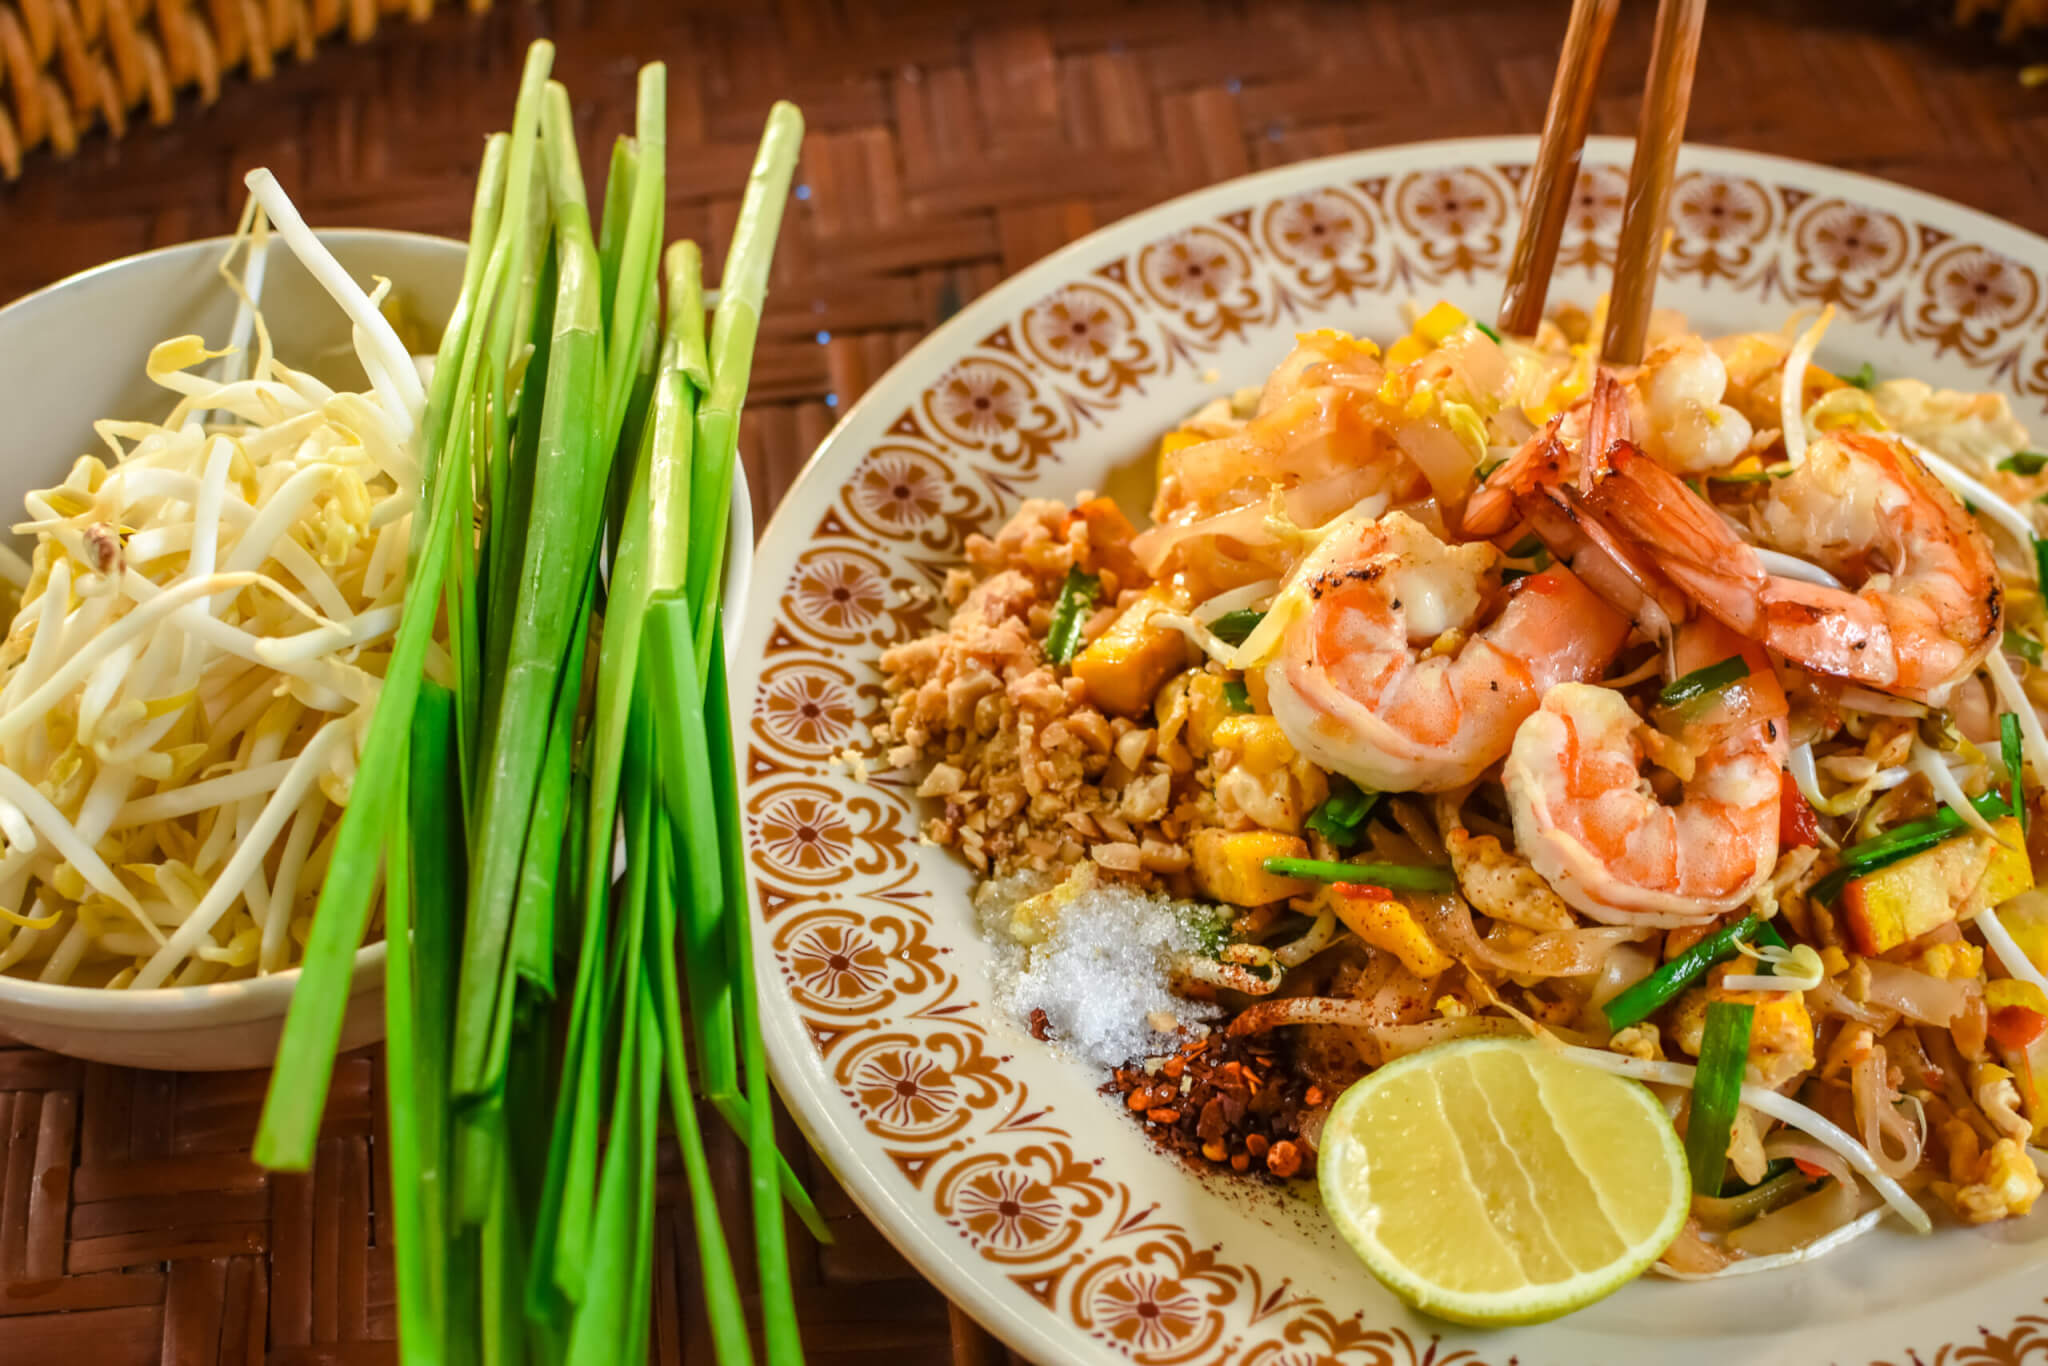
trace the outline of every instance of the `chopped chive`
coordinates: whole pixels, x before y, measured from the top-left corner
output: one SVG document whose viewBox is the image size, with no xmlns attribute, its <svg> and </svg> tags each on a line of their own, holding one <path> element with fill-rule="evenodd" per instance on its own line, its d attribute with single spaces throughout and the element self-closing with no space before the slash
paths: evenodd
<svg viewBox="0 0 2048 1366">
<path fill-rule="evenodd" d="M 1732 1128 L 1740 1105 L 1747 1064 L 1755 1007 L 1745 1003 L 1712 1001 L 1706 1013 L 1702 1044 L 1693 1083 L 1685 1146 L 1695 1197 L 1718 1198 L 1722 1189 Z"/>
<path fill-rule="evenodd" d="M 2039 666 L 2044 660 L 2044 648 L 2042 643 L 2009 626 L 2004 632 L 2002 645 L 2005 651 L 2018 656 L 2031 665 Z"/>
<path fill-rule="evenodd" d="M 1379 863 L 1355 863 L 1274 857 L 1263 860 L 1264 870 L 1271 874 L 1317 881 L 1354 883 L 1400 890 L 1429 891 L 1447 891 L 1455 889 L 1456 881 L 1451 869 L 1435 866 Z"/>
<path fill-rule="evenodd" d="M 1364 824 L 1380 797 L 1379 792 L 1363 790 L 1339 775 L 1330 775 L 1330 796 L 1317 806 L 1304 823 L 1307 829 L 1318 834 L 1338 849 L 1348 849 L 1356 845 L 1362 835 Z"/>
<path fill-rule="evenodd" d="M 1659 694 L 1659 702 L 1668 706 L 1692 702 L 1717 692 L 1749 675 L 1749 665 L 1742 656 L 1733 656 L 1716 663 L 1688 673 L 1668 684 Z"/>
<path fill-rule="evenodd" d="M 1097 576 L 1086 574 L 1077 567 L 1069 569 L 1056 601 L 1046 641 L 1046 654 L 1053 663 L 1070 663 L 1082 646 L 1081 633 L 1099 595 L 1100 582 Z"/>
<path fill-rule="evenodd" d="M 2048 467 L 2048 453 L 2029 450 L 2015 452 L 1996 463 L 1998 469 L 2025 476 L 2031 476 L 2041 473 L 2044 467 Z"/>
<path fill-rule="evenodd" d="M 2025 832 L 2028 818 L 2024 795 L 2024 771 L 2021 728 L 2018 716 L 2012 713 L 2003 713 L 2000 719 L 2001 741 L 2001 757 L 2006 769 L 2009 787 L 2008 804 L 2012 815 L 2020 822 L 2021 830 Z"/>
<path fill-rule="evenodd" d="M 1241 680 L 1232 679 L 1224 682 L 1222 690 L 1225 702 L 1234 713 L 1250 713 L 1253 709 L 1247 687 Z"/>
<path fill-rule="evenodd" d="M 1266 615 L 1263 611 L 1256 609 L 1237 609 L 1219 617 L 1209 625 L 1210 632 L 1227 644 L 1238 645 L 1250 636 Z"/>
<path fill-rule="evenodd" d="M 1877 376 L 1872 363 L 1866 360 L 1854 373 L 1843 377 L 1846 383 L 1854 387 L 1868 391 L 1875 385 Z"/>
<path fill-rule="evenodd" d="M 1502 337 L 1494 328 L 1482 321 L 1475 320 L 1473 326 L 1496 344 L 1501 343 Z"/>
<path fill-rule="evenodd" d="M 1738 943 L 1760 936 L 1761 919 L 1753 913 L 1708 935 L 1608 1001 L 1601 1009 L 1612 1029 L 1617 1031 L 1644 1020 L 1708 972 L 1711 967 L 1736 955 Z"/>
</svg>

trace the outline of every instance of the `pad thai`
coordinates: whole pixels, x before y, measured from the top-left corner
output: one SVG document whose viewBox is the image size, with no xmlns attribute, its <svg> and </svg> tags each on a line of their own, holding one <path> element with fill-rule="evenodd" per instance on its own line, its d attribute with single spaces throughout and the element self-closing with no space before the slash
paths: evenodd
<svg viewBox="0 0 2048 1366">
<path fill-rule="evenodd" d="M 1829 316 L 1796 318 L 1782 331 L 1704 337 L 1666 313 L 1641 366 L 1598 362 L 1599 318 L 1561 309 L 1532 338 L 1505 337 L 1440 303 L 1385 348 L 1333 330 L 1306 334 L 1261 386 L 1209 403 L 1159 439 L 1149 508 L 1091 495 L 1026 502 L 945 581 L 946 624 L 883 655 L 892 709 L 878 736 L 884 763 L 920 767 L 928 839 L 956 850 L 981 878 L 975 905 L 998 954 L 996 998 L 1033 1032 L 1103 1066 L 1117 1100 L 1160 1141 L 1202 1163 L 1268 1179 L 1312 1176 L 1322 1118 L 1346 1085 L 1400 1057 L 1472 1035 L 1536 1036 L 1578 1060 L 1649 1083 L 1684 1138 L 1694 1200 L 1660 1267 L 1677 1277 L 1735 1274 L 1820 1254 L 1883 1222 L 1984 1224 L 2026 1214 L 2043 1191 L 2035 1152 L 2048 1123 L 2048 895 L 2034 889 L 2048 752 L 2042 724 L 2048 465 L 2002 398 L 1815 364 Z"/>
</svg>

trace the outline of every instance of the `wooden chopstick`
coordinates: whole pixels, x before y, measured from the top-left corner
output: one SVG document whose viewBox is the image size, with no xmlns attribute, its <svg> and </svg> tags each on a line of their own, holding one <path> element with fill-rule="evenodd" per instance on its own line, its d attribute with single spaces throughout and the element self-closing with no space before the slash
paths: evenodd
<svg viewBox="0 0 2048 1366">
<path fill-rule="evenodd" d="M 1540 322 L 1563 228 L 1571 206 L 1600 69 L 1618 7 L 1618 0 L 1574 0 L 1535 160 L 1524 193 L 1522 219 L 1512 255 L 1497 326 L 1504 335 L 1532 335 Z"/>
<path fill-rule="evenodd" d="M 1665 237 L 1666 216 L 1678 151 L 1684 137 L 1706 0 L 1660 0 L 1650 65 L 1626 200 L 1603 346 L 1603 358 L 1608 364 L 1631 365 L 1642 360 Z"/>
</svg>

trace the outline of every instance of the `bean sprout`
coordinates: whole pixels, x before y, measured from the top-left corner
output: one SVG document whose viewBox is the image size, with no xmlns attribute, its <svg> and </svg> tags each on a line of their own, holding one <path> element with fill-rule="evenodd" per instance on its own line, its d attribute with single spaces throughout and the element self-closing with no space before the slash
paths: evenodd
<svg viewBox="0 0 2048 1366">
<path fill-rule="evenodd" d="M 388 284 L 366 294 L 318 242 L 265 171 L 248 178 L 253 198 L 221 274 L 240 304 L 225 353 L 194 337 L 172 338 L 151 350 L 145 372 L 176 399 L 162 422 L 106 421 L 95 425 L 107 457 L 81 456 L 60 485 L 28 494 L 21 532 L 36 538 L 17 612 L 0 648 L 0 969 L 52 981 L 141 988 L 202 983 L 291 967 L 305 933 L 402 603 L 424 393 L 417 368 L 379 307 Z M 275 358 L 259 305 L 269 242 L 290 250 L 347 315 L 369 392 L 340 392 Z"/>
</svg>

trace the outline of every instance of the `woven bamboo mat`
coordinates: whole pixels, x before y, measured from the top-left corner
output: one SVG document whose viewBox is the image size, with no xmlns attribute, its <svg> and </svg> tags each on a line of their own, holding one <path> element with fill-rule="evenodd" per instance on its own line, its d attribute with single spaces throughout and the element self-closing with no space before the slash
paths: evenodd
<svg viewBox="0 0 2048 1366">
<path fill-rule="evenodd" d="M 188 94 L 168 126 L 83 136 L 69 160 L 31 152 L 17 184 L 0 187 L 0 301 L 110 257 L 232 228 L 244 168 L 274 167 L 314 223 L 462 232 L 481 135 L 507 117 L 523 45 L 543 33 L 560 43 L 559 71 L 577 94 L 588 165 L 630 118 L 632 66 L 657 55 L 671 63 L 671 230 L 723 242 L 763 113 L 778 95 L 800 102 L 812 128 L 776 275 L 743 443 L 761 520 L 845 405 L 938 321 L 1005 276 L 1093 227 L 1198 185 L 1302 157 L 1413 139 L 1534 129 L 1539 123 L 1565 6 L 1492 0 L 1338 4 L 1067 1 L 1004 6 L 993 18 L 938 0 L 783 0 L 777 7 L 569 0 L 538 8 L 502 3 L 488 15 L 445 12 L 419 25 L 387 19 L 366 46 L 331 45 L 258 85 L 229 77 L 209 108 Z M 378 1056 L 356 1055 L 341 1067 L 315 1172 L 267 1178 L 245 1156 L 263 1084 L 259 1075 L 145 1074 L 75 1063 L 0 1042 L 0 1363 L 352 1363 L 390 1360 L 393 1308 Z M 2048 93 L 2017 82 L 2022 55 L 1928 18 L 1946 4 L 1717 0 L 1704 38 L 1692 136 L 1882 174 L 2048 232 Z M 797 1240 L 797 1271 L 811 1361 L 995 1365 L 1006 1355 L 920 1280 L 814 1164 L 808 1175 L 839 1236 L 831 1248 Z M 661 1362 L 704 1361 L 689 1232 L 670 1203 L 660 1226 L 655 1354 Z M 1649 0 L 1629 0 L 1614 42 L 1597 130 L 1628 132 L 1648 45 Z M 730 1144 L 716 1153 L 725 1188 L 739 1190 L 741 1165 Z"/>
</svg>

